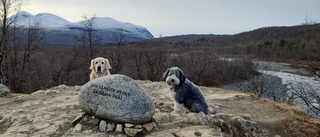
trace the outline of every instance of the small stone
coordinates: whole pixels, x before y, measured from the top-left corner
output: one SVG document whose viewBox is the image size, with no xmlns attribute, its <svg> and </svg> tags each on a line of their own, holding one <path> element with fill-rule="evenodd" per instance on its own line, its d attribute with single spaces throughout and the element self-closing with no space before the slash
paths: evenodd
<svg viewBox="0 0 320 137">
<path fill-rule="evenodd" d="M 86 116 L 86 113 L 83 113 L 81 114 L 75 118 L 72 122 L 72 124 L 74 127 L 79 123 L 80 123 L 82 119 Z"/>
<path fill-rule="evenodd" d="M 198 136 L 201 137 L 202 133 L 201 133 L 197 131 L 193 133 L 195 134 L 194 135 L 198 137 Z"/>
<path fill-rule="evenodd" d="M 82 124 L 78 124 L 74 127 L 73 132 L 78 132 L 82 130 Z"/>
<path fill-rule="evenodd" d="M 85 125 L 91 126 L 92 127 L 99 126 L 100 119 L 96 118 L 91 118 L 93 117 L 87 115 L 82 119 L 81 123 Z"/>
<path fill-rule="evenodd" d="M 114 123 L 108 123 L 107 126 L 107 132 L 111 132 L 114 131 L 115 125 Z"/>
<path fill-rule="evenodd" d="M 153 127 L 152 123 L 146 123 L 142 126 L 148 131 L 150 131 L 154 128 Z"/>
<path fill-rule="evenodd" d="M 0 97 L 10 97 L 11 92 L 10 91 L 8 87 L 2 84 L 0 84 Z"/>
<path fill-rule="evenodd" d="M 101 120 L 99 124 L 99 127 L 100 131 L 105 132 L 106 132 L 107 128 L 107 124 L 105 120 Z"/>
<path fill-rule="evenodd" d="M 184 127 L 176 131 L 174 136 L 177 137 L 219 137 L 217 136 L 221 137 L 221 131 L 219 129 L 215 129 L 205 125 L 196 125 L 198 126 L 194 126 Z M 224 135 L 223 137 L 225 137 Z M 228 137 L 230 137 L 229 135 Z"/>
<path fill-rule="evenodd" d="M 152 124 L 153 128 L 154 128 L 158 131 L 159 131 L 158 126 L 156 122 L 152 122 Z"/>
<path fill-rule="evenodd" d="M 142 128 L 142 125 L 135 125 L 134 128 Z"/>
<path fill-rule="evenodd" d="M 123 129 L 123 126 L 121 124 L 117 124 L 116 127 L 116 132 L 121 133 Z"/>
<path fill-rule="evenodd" d="M 125 127 L 130 127 L 128 128 L 133 127 L 135 126 L 132 124 L 125 124 Z"/>
<path fill-rule="evenodd" d="M 142 131 L 143 129 L 129 128 L 124 128 L 125 133 L 129 136 L 134 136 L 138 133 Z"/>
</svg>

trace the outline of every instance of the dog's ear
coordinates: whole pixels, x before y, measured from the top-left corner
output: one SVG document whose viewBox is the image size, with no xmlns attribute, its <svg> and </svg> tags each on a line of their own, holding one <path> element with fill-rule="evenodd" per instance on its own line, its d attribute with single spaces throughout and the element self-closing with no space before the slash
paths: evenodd
<svg viewBox="0 0 320 137">
<path fill-rule="evenodd" d="M 163 81 L 165 81 L 169 72 L 170 69 L 168 68 L 164 73 L 162 77 Z"/>
<path fill-rule="evenodd" d="M 185 82 L 186 78 L 182 70 L 179 69 L 178 72 L 179 70 L 179 76 L 178 77 L 180 81 L 180 84 Z"/>
<path fill-rule="evenodd" d="M 105 59 L 105 63 L 106 69 L 112 69 L 111 65 L 109 63 L 108 59 Z"/>
<path fill-rule="evenodd" d="M 95 59 L 92 59 L 91 61 L 91 65 L 90 65 L 89 69 L 94 70 L 95 70 L 94 63 L 95 63 Z"/>
</svg>

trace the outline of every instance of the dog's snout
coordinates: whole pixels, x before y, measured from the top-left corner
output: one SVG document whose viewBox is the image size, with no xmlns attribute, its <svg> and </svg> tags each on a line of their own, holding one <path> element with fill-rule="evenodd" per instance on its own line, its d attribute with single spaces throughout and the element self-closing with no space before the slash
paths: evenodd
<svg viewBox="0 0 320 137">
<path fill-rule="evenodd" d="M 97 68 L 98 73 L 99 72 L 101 72 L 101 67 L 99 65 Z"/>
</svg>

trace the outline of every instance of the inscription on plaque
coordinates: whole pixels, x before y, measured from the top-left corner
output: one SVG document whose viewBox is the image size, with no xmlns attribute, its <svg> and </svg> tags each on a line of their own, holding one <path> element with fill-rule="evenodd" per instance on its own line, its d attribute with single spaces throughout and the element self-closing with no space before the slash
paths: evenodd
<svg viewBox="0 0 320 137">
<path fill-rule="evenodd" d="M 131 94 L 125 91 L 119 90 L 114 89 L 114 88 L 102 86 L 103 85 L 97 85 L 93 84 L 92 83 L 91 88 L 94 87 L 93 92 L 94 93 L 99 94 L 103 96 L 110 97 L 115 99 L 122 100 L 124 96 L 129 97 L 131 96 Z"/>
</svg>

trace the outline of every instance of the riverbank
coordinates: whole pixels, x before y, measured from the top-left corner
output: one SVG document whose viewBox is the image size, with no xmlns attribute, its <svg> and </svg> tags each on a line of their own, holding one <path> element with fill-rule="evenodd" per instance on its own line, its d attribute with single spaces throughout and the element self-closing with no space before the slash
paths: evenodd
<svg viewBox="0 0 320 137">
<path fill-rule="evenodd" d="M 307 112 L 309 111 L 310 106 L 306 106 L 304 102 L 300 99 L 296 99 L 292 98 L 295 88 L 299 87 L 298 91 L 299 90 L 311 90 L 316 92 L 314 93 L 320 96 L 320 78 L 306 70 L 303 66 L 297 67 L 297 65 L 292 65 L 288 63 L 283 63 L 263 61 L 255 61 L 258 71 L 262 74 L 257 76 L 250 80 L 237 83 L 230 84 L 223 87 L 224 89 L 240 91 L 245 91 L 257 94 L 263 94 L 262 97 L 271 99 L 275 101 L 288 103 L 294 105 L 299 108 Z M 309 99 L 312 100 L 311 104 L 319 108 L 319 103 L 317 100 Z"/>
</svg>

